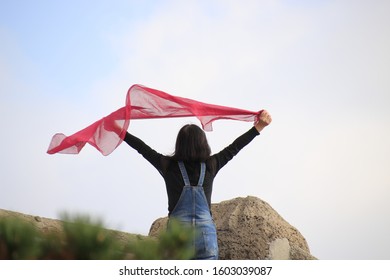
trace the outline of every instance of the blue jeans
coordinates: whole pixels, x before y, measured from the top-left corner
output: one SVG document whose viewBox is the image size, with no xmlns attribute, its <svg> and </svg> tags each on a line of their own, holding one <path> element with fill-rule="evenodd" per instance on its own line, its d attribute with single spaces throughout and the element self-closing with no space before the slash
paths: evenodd
<svg viewBox="0 0 390 280">
<path fill-rule="evenodd" d="M 186 226 L 192 226 L 195 230 L 195 235 L 192 241 L 192 245 L 194 250 L 194 259 L 207 259 L 214 260 L 218 259 L 218 248 L 216 227 L 212 218 L 205 194 L 202 186 L 203 184 L 205 173 L 205 163 L 201 163 L 201 172 L 198 184 L 197 186 L 191 186 L 189 182 L 189 178 L 183 163 L 179 161 L 179 165 L 185 184 L 180 197 L 173 211 L 171 212 L 170 217 L 176 219 Z"/>
</svg>

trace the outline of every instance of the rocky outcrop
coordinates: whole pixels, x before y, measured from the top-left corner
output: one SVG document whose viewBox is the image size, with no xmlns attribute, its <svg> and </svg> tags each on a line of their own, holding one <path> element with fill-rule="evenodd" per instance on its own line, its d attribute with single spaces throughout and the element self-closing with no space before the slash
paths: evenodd
<svg viewBox="0 0 390 280">
<path fill-rule="evenodd" d="M 22 213 L 6 210 L 0 209 L 0 219 L 4 217 L 17 218 L 32 225 L 39 231 L 42 233 L 60 233 L 63 229 L 63 225 L 62 227 L 63 222 L 62 220 L 46 218 L 38 216 L 34 216 Z M 138 234 L 134 234 L 118 231 L 112 230 L 108 230 L 114 234 L 116 239 L 124 244 L 130 241 L 142 238 L 148 238 Z"/>
<path fill-rule="evenodd" d="M 259 198 L 249 196 L 245 198 L 237 198 L 212 205 L 212 211 L 218 234 L 219 254 L 219 258 L 227 260 L 238 259 L 285 259 L 300 260 L 317 259 L 311 255 L 306 240 L 298 230 L 287 222 L 267 203 Z M 152 225 L 149 234 L 151 236 L 156 236 L 166 227 L 167 217 L 156 220 Z"/>
<path fill-rule="evenodd" d="M 269 204 L 258 198 L 249 196 L 245 198 L 237 198 L 212 205 L 212 210 L 218 233 L 219 254 L 219 258 L 227 260 L 242 259 L 285 259 L 300 260 L 317 259 L 311 255 L 307 242 L 300 232 L 283 219 Z M 17 217 L 33 225 L 35 228 L 44 233 L 55 232 L 61 232 L 62 228 L 62 221 L 24 214 L 0 209 L 0 219 L 3 217 Z M 155 237 L 166 228 L 167 217 L 157 219 L 150 228 L 149 237 L 124 232 L 114 231 L 116 238 L 125 244 L 131 240 Z"/>
<path fill-rule="evenodd" d="M 35 227 L 35 228 L 44 233 L 51 232 L 57 232 L 61 231 L 61 222 L 60 220 L 44 218 L 38 216 L 34 216 L 21 213 L 7 210 L 0 209 L 0 219 L 4 217 L 17 218 L 28 223 L 29 223 Z"/>
</svg>

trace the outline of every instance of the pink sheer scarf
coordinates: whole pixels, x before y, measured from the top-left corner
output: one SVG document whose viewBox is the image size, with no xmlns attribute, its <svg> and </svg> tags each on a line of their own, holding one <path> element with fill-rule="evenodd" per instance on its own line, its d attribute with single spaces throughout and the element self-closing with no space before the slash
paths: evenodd
<svg viewBox="0 0 390 280">
<path fill-rule="evenodd" d="M 52 154 L 58 153 L 73 154 L 78 154 L 87 142 L 94 147 L 104 155 L 108 155 L 116 149 L 122 142 L 125 136 L 131 120 L 136 119 L 161 118 L 188 117 L 197 117 L 200 121 L 204 130 L 208 131 L 212 131 L 212 122 L 219 119 L 228 119 L 254 122 L 258 120 L 258 116 L 261 111 L 257 112 L 205 103 L 189 99 L 171 95 L 161 91 L 136 84 L 130 87 L 127 94 L 125 106 L 85 128 L 68 137 L 61 133 L 58 133 L 54 135 L 49 146 L 47 153 Z"/>
</svg>

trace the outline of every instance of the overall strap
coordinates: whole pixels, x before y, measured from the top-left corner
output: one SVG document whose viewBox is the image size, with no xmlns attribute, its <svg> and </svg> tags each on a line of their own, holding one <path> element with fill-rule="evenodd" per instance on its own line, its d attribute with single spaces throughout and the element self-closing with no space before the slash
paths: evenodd
<svg viewBox="0 0 390 280">
<path fill-rule="evenodd" d="M 182 161 L 179 161 L 178 164 L 185 184 L 185 186 L 189 186 L 191 185 L 190 182 L 189 177 L 184 164 Z M 201 169 L 198 184 L 198 186 L 202 186 L 204 181 L 206 169 L 206 166 L 204 162 L 201 162 Z"/>
<path fill-rule="evenodd" d="M 190 183 L 188 175 L 185 167 L 183 162 L 181 161 L 179 161 L 178 164 L 184 181 L 185 185 L 186 186 L 190 186 Z"/>
<path fill-rule="evenodd" d="M 206 164 L 203 162 L 201 162 L 201 168 L 200 175 L 198 183 L 198 186 L 203 186 L 203 184 L 205 176 L 206 168 Z"/>
</svg>

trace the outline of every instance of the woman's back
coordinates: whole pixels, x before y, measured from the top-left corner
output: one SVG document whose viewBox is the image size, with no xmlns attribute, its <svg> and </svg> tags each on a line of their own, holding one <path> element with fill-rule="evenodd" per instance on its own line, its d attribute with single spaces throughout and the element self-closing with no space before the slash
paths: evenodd
<svg viewBox="0 0 390 280">
<path fill-rule="evenodd" d="M 180 170 L 177 163 L 179 161 L 173 156 L 165 156 L 155 151 L 141 140 L 128 132 L 124 140 L 132 147 L 136 150 L 157 169 L 164 179 L 167 191 L 168 199 L 168 213 L 170 214 L 179 199 L 181 191 L 184 185 Z M 211 205 L 211 197 L 213 189 L 213 182 L 216 175 L 222 167 L 226 165 L 238 152 L 255 138 L 260 133 L 253 127 L 249 130 L 240 136 L 231 144 L 218 153 L 208 157 L 205 161 L 206 165 L 206 172 L 203 187 L 208 204 Z M 191 184 L 195 184 L 199 178 L 200 170 L 200 161 L 184 161 L 189 177 Z"/>
</svg>

